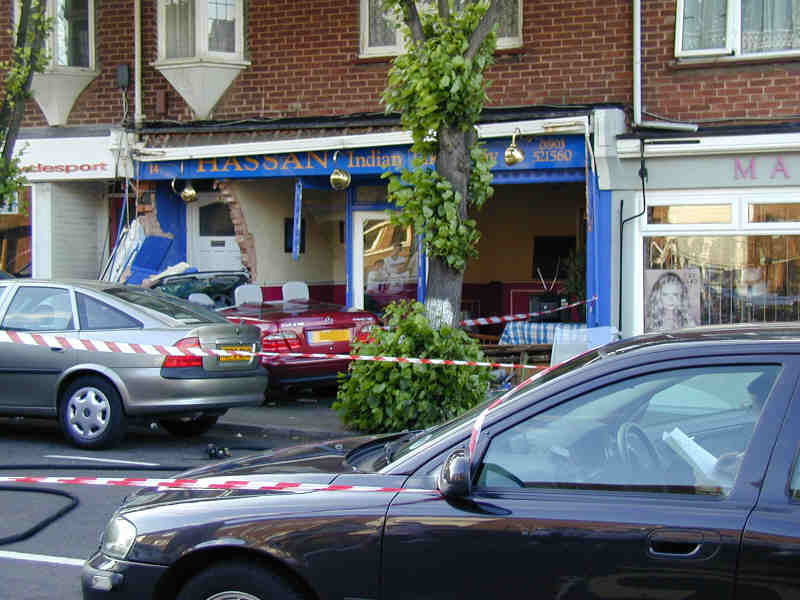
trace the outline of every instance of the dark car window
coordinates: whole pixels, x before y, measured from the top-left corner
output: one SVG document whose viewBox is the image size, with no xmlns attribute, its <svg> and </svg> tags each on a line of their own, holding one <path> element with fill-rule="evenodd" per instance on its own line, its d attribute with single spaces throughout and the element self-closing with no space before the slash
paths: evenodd
<svg viewBox="0 0 800 600">
<path fill-rule="evenodd" d="M 59 288 L 31 286 L 18 289 L 9 307 L 2 324 L 3 329 L 12 330 L 41 332 L 70 330 L 74 329 L 71 299 L 68 289 Z"/>
<path fill-rule="evenodd" d="M 794 501 L 800 501 L 800 455 L 795 460 L 790 487 L 790 495 Z"/>
<path fill-rule="evenodd" d="M 119 299 L 157 312 L 168 317 L 186 324 L 215 323 L 228 323 L 227 319 L 212 311 L 208 310 L 197 304 L 193 304 L 181 299 L 156 291 L 131 287 L 111 287 L 102 291 Z"/>
<path fill-rule="evenodd" d="M 125 329 L 138 328 L 142 327 L 142 323 L 111 306 L 81 293 L 77 293 L 77 302 L 80 327 L 83 330 L 120 329 Z"/>
<path fill-rule="evenodd" d="M 693 368 L 674 369 L 638 376 L 597 389 L 547 410 L 492 437 L 480 469 L 476 486 L 485 488 L 516 487 L 598 489 L 645 488 L 649 491 L 725 495 L 732 487 L 762 408 L 780 370 L 780 365 L 715 365 Z"/>
<path fill-rule="evenodd" d="M 420 432 L 411 433 L 397 442 L 385 458 L 380 459 L 374 468 L 379 469 L 390 463 L 411 455 L 424 448 L 427 444 L 432 442 L 472 420 L 484 410 L 491 409 L 502 404 L 511 403 L 525 397 L 532 390 L 559 377 L 597 361 L 602 360 L 603 356 L 599 351 L 593 350 L 577 356 L 554 367 L 539 371 L 499 398 L 491 398 L 484 401 L 447 422 L 443 423 Z M 433 469 L 438 469 L 438 461 Z"/>
</svg>

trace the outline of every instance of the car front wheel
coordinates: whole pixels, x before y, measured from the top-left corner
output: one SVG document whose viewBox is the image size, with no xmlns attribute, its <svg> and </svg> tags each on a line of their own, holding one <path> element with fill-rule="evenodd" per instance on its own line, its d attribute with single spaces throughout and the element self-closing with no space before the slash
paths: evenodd
<svg viewBox="0 0 800 600">
<path fill-rule="evenodd" d="M 190 437 L 204 434 L 212 428 L 217 422 L 219 415 L 204 415 L 199 417 L 180 419 L 163 419 L 159 420 L 159 424 L 168 432 L 173 435 L 179 437 Z"/>
<path fill-rule="evenodd" d="M 303 596 L 283 579 L 254 563 L 242 562 L 225 562 L 213 565 L 193 576 L 180 590 L 176 600 L 302 600 Z"/>
<path fill-rule="evenodd" d="M 119 443 L 125 436 L 127 421 L 123 411 L 120 396 L 116 388 L 107 380 L 98 376 L 83 376 L 72 381 L 61 394 L 59 406 L 59 422 L 65 437 L 75 446 L 86 449 L 97 449 L 110 447 Z"/>
</svg>

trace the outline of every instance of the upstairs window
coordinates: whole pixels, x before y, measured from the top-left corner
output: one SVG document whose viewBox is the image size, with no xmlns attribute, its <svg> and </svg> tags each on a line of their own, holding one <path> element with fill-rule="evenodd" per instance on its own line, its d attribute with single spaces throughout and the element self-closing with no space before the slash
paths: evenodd
<svg viewBox="0 0 800 600">
<path fill-rule="evenodd" d="M 395 27 L 396 17 L 383 9 L 383 0 L 361 0 L 361 56 L 365 57 L 374 56 L 392 56 L 401 54 L 403 50 L 403 42 L 401 34 Z M 497 41 L 497 48 L 501 49 L 518 47 L 522 46 L 522 0 L 499 0 L 500 6 L 500 12 L 498 18 Z M 434 0 L 418 0 L 419 10 L 436 10 Z M 463 0 L 455 0 L 457 9 Z"/>
<path fill-rule="evenodd" d="M 94 69 L 95 55 L 94 41 L 95 35 L 94 0 L 45 0 L 47 15 L 53 19 L 53 27 L 46 44 L 47 51 L 50 57 L 50 68 L 71 68 Z M 16 18 L 19 19 L 21 8 L 18 2 L 16 8 Z"/>
<path fill-rule="evenodd" d="M 53 63 L 58 66 L 89 68 L 93 67 L 93 33 L 94 25 L 92 0 L 53 0 L 55 19 L 53 33 Z"/>
<path fill-rule="evenodd" d="M 676 53 L 677 57 L 720 56 L 755 57 L 790 54 L 800 54 L 800 3 L 796 0 L 679 0 L 677 4 Z"/>
<path fill-rule="evenodd" d="M 244 52 L 244 29 L 243 0 L 159 0 L 159 56 L 160 60 L 187 59 L 209 56 L 222 59 L 242 59 Z"/>
</svg>

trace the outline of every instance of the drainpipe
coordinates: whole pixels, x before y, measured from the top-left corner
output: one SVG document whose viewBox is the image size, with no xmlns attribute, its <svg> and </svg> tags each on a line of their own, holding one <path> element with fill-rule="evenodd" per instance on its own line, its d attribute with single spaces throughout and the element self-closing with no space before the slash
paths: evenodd
<svg viewBox="0 0 800 600">
<path fill-rule="evenodd" d="M 135 109 L 134 122 L 137 129 L 143 119 L 142 110 L 142 92 L 141 88 L 142 80 L 142 75 L 141 71 L 142 63 L 141 34 L 141 0 L 135 0 L 134 7 L 134 50 L 135 54 L 134 58 L 135 62 Z"/>
<path fill-rule="evenodd" d="M 691 132 L 697 131 L 698 125 L 690 123 L 684 123 L 657 121 L 643 121 L 642 116 L 642 72 L 641 49 L 641 0 L 633 0 L 633 122 L 633 128 L 642 128 L 661 129 Z"/>
</svg>

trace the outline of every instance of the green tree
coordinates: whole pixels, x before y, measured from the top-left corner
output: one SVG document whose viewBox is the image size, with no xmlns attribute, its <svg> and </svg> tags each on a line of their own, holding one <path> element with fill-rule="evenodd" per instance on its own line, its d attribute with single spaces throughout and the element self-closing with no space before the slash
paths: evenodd
<svg viewBox="0 0 800 600">
<path fill-rule="evenodd" d="M 418 3 L 426 9 L 418 11 L 417 0 L 384 0 L 384 8 L 394 11 L 406 41 L 405 52 L 394 60 L 383 96 L 386 110 L 400 113 L 403 125 L 412 132 L 415 158 L 412 168 L 389 178 L 388 198 L 401 209 L 392 215 L 393 222 L 403 225 L 411 224 L 422 235 L 429 258 L 426 312 L 433 326 L 456 326 L 459 320 L 463 274 L 469 259 L 477 256 L 477 243 L 480 235 L 475 220 L 468 218 L 468 206 L 481 207 L 492 194 L 489 158 L 478 139 L 476 125 L 487 97 L 484 72 L 492 62 L 496 42 L 495 33 L 499 0 L 437 0 L 435 10 L 432 0 Z M 430 157 L 435 157 L 435 168 L 429 164 Z"/>
<path fill-rule="evenodd" d="M 333 407 L 348 426 L 362 432 L 386 432 L 421 429 L 449 420 L 485 399 L 489 384 L 489 368 L 464 365 L 434 365 L 373 361 L 352 361 L 349 377 L 342 377 Z M 462 329 L 445 326 L 433 329 L 425 314 L 424 306 L 417 302 L 403 301 L 390 304 L 386 309 L 385 318 L 386 328 L 374 328 L 371 342 L 354 342 L 354 350 L 358 355 L 380 356 L 400 356 L 420 358 L 445 358 L 461 361 L 483 361 L 483 356 L 477 341 L 470 338 Z"/>
<path fill-rule="evenodd" d="M 30 97 L 30 88 L 34 72 L 43 72 L 47 62 L 47 58 L 44 42 L 50 29 L 50 22 L 45 11 L 45 4 L 43 0 L 21 0 L 18 5 L 19 15 L 14 46 L 9 60 L 0 62 L 0 69 L 5 73 L 0 101 L 0 205 L 6 205 L 24 184 L 24 179 L 17 159 L 14 158 L 14 149 L 24 113 L 26 100 Z"/>
</svg>

